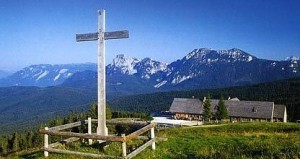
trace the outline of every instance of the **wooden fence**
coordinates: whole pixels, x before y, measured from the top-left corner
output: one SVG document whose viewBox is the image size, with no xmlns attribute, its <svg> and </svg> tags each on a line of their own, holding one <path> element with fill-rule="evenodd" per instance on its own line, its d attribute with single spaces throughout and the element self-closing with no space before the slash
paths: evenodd
<svg viewBox="0 0 300 159">
<path fill-rule="evenodd" d="M 155 138 L 154 128 L 156 125 L 156 123 L 152 123 L 137 121 L 127 121 L 107 120 L 107 124 L 135 125 L 143 126 L 142 128 L 131 133 L 127 135 L 123 134 L 121 136 L 111 135 L 103 136 L 105 135 L 97 135 L 96 133 L 92 133 L 92 122 L 97 122 L 97 120 L 95 119 L 88 118 L 88 120 L 81 121 L 67 124 L 48 128 L 40 129 L 40 133 L 44 134 L 44 146 L 43 148 L 45 157 L 48 157 L 49 152 L 56 153 L 68 154 L 81 155 L 89 157 L 108 158 L 124 158 L 129 159 L 135 156 L 148 147 L 151 146 L 152 150 L 155 150 L 155 142 L 159 139 Z M 120 142 L 122 146 L 122 156 L 115 156 L 89 153 L 73 151 L 58 149 L 54 148 L 60 145 L 76 141 L 80 139 L 88 139 L 88 143 L 91 145 L 94 140 L 100 140 L 106 142 Z M 127 155 L 127 151 L 126 142 L 133 139 L 143 139 L 148 141 L 133 151 Z M 78 133 L 66 131 L 61 131 L 68 129 L 80 126 L 87 124 L 88 126 L 88 133 Z M 70 137 L 59 142 L 49 144 L 49 135 L 66 137 Z M 146 132 L 150 130 L 150 138 L 146 136 L 140 136 Z M 158 140 L 164 140 L 163 138 Z"/>
</svg>

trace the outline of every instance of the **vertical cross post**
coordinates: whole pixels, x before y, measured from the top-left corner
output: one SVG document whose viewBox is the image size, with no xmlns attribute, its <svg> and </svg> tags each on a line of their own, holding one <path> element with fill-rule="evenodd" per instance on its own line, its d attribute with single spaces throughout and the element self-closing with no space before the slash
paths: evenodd
<svg viewBox="0 0 300 159">
<path fill-rule="evenodd" d="M 92 132 L 92 128 L 91 117 L 88 117 L 88 134 L 91 134 Z M 88 144 L 91 145 L 92 143 L 92 139 L 88 139 Z"/>
<path fill-rule="evenodd" d="M 106 130 L 106 82 L 105 78 L 106 74 L 105 67 L 105 39 L 104 35 L 105 31 L 105 10 L 101 10 L 99 11 L 98 12 L 98 121 L 97 134 L 100 135 L 107 135 Z"/>
</svg>

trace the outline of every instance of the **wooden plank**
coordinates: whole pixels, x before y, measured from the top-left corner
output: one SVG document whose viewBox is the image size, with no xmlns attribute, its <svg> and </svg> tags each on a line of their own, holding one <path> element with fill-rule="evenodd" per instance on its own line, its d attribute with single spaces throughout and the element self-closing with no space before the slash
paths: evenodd
<svg viewBox="0 0 300 159">
<path fill-rule="evenodd" d="M 45 130 L 41 129 L 40 132 L 40 133 L 45 134 L 57 136 L 75 137 L 79 138 L 88 139 L 103 140 L 110 141 L 121 142 L 125 141 L 125 139 L 124 137 L 116 136 L 108 136 L 98 135 L 94 133 L 90 134 L 77 133 L 71 132 L 67 132 L 55 131 Z"/>
<path fill-rule="evenodd" d="M 150 124 L 148 122 L 144 121 L 127 121 L 113 120 L 109 120 L 108 119 L 107 124 L 112 124 L 127 125 L 137 125 L 144 126 Z"/>
<path fill-rule="evenodd" d="M 135 150 L 126 156 L 126 159 L 129 159 L 134 157 L 148 147 L 152 144 L 152 141 L 153 143 L 155 139 L 152 139 L 150 140 Z"/>
<path fill-rule="evenodd" d="M 65 150 L 60 149 L 48 148 L 44 148 L 44 150 L 49 152 L 56 153 L 65 154 L 80 155 L 88 157 L 99 158 L 122 158 L 118 156 L 105 155 L 103 154 L 96 154 L 90 153 L 80 152 Z"/>
<path fill-rule="evenodd" d="M 44 134 L 44 148 L 48 148 L 49 146 L 49 140 L 47 139 L 49 139 L 47 134 Z M 48 151 L 44 151 L 44 157 L 48 157 L 49 153 Z M 48 127 L 45 127 L 44 130 L 47 131 L 48 129 Z"/>
<path fill-rule="evenodd" d="M 91 117 L 88 117 L 88 134 L 92 134 L 92 126 Z M 92 141 L 93 143 L 92 139 L 88 139 L 88 144 L 91 145 L 92 145 Z"/>
<path fill-rule="evenodd" d="M 68 129 L 71 128 L 79 126 L 83 124 L 85 124 L 88 122 L 86 121 L 80 121 L 76 122 L 63 125 L 53 127 L 49 128 L 49 130 L 54 131 L 55 129 L 55 131 Z"/>
<path fill-rule="evenodd" d="M 151 139 L 155 139 L 155 133 L 154 128 L 153 126 L 150 130 L 151 134 Z M 155 150 L 156 149 L 155 140 L 153 140 L 152 145 L 152 150 Z"/>
<path fill-rule="evenodd" d="M 158 142 L 163 141 L 167 141 L 168 139 L 167 138 L 159 137 L 155 137 L 155 141 Z M 148 140 L 151 138 L 147 136 L 137 136 L 136 139 L 143 140 Z"/>
<path fill-rule="evenodd" d="M 49 145 L 50 148 L 56 147 L 67 143 L 78 141 L 80 138 L 72 137 L 61 141 L 50 144 Z"/>
<path fill-rule="evenodd" d="M 128 30 L 124 30 L 122 31 L 107 32 L 104 33 L 104 38 L 105 40 L 114 39 L 129 38 L 129 32 Z"/>
<path fill-rule="evenodd" d="M 126 142 L 122 142 L 122 157 L 126 157 L 127 155 L 127 153 Z M 121 134 L 122 137 L 125 137 L 125 134 Z"/>
<path fill-rule="evenodd" d="M 148 125 L 130 134 L 126 136 L 125 140 L 128 141 L 134 138 L 135 138 L 140 135 L 148 131 L 152 128 L 155 127 L 156 123 L 152 123 Z"/>
<path fill-rule="evenodd" d="M 94 32 L 96 33 L 92 33 L 80 34 L 76 34 L 76 40 L 77 42 L 86 41 L 93 41 L 98 40 L 98 32 Z"/>
</svg>

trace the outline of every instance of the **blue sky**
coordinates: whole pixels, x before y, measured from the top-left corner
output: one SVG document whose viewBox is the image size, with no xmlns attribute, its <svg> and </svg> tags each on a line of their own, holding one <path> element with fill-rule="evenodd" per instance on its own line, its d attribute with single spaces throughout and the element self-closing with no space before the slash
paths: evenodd
<svg viewBox="0 0 300 159">
<path fill-rule="evenodd" d="M 171 62 L 181 58 L 191 51 L 196 48 L 228 49 L 233 48 L 239 48 L 257 57 L 267 59 L 282 60 L 291 55 L 300 56 L 300 0 L 294 0 L 188 0 L 60 0 L 0 0 L 0 53 L 1 59 L 0 70 L 16 70 L 34 64 L 43 64 L 47 63 L 54 64 L 97 62 L 97 42 L 75 42 L 75 33 L 95 32 L 97 28 L 97 9 L 106 9 L 106 30 L 111 31 L 128 29 L 130 33 L 130 39 L 113 40 L 107 41 L 107 64 L 118 54 L 124 54 L 134 57 L 142 58 L 149 57 L 158 61 Z"/>
</svg>

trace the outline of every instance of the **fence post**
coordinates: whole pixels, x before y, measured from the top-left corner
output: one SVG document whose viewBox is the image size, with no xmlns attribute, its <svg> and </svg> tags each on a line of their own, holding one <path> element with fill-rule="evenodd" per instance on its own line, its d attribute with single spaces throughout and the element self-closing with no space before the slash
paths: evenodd
<svg viewBox="0 0 300 159">
<path fill-rule="evenodd" d="M 126 147 L 126 142 L 124 142 L 126 141 L 122 142 L 122 157 L 126 157 L 127 156 Z M 122 137 L 125 137 L 125 134 L 121 134 Z"/>
<path fill-rule="evenodd" d="M 44 149 L 49 147 L 48 139 L 48 135 L 46 134 L 44 134 Z M 48 151 L 44 150 L 44 156 L 47 157 L 48 157 L 49 153 Z M 46 130 L 48 130 L 48 127 L 43 128 Z"/>
<path fill-rule="evenodd" d="M 88 134 L 91 134 L 92 132 L 92 126 L 91 117 L 88 117 Z M 91 140 L 93 139 L 88 139 L 88 144 L 91 145 L 93 141 Z"/>
<path fill-rule="evenodd" d="M 152 150 L 155 150 L 156 148 L 155 141 L 155 136 L 154 127 L 153 127 L 150 129 L 151 133 L 151 139 L 154 139 L 152 142 Z"/>
</svg>

